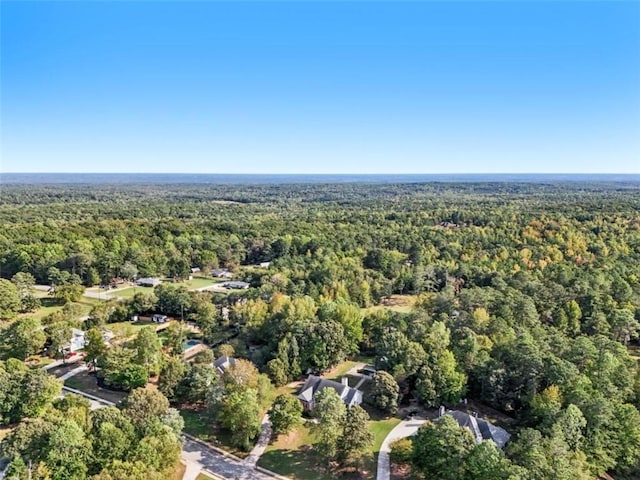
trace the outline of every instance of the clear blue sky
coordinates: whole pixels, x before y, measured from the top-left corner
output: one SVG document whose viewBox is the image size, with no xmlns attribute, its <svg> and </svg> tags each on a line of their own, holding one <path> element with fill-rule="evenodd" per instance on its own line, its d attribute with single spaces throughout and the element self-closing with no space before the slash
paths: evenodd
<svg viewBox="0 0 640 480">
<path fill-rule="evenodd" d="M 640 173 L 640 2 L 587 1 L 353 2 L 120 2 L 14 2 L 1 1 L 1 68 L 2 172 L 372 173 L 581 172 Z"/>
</svg>

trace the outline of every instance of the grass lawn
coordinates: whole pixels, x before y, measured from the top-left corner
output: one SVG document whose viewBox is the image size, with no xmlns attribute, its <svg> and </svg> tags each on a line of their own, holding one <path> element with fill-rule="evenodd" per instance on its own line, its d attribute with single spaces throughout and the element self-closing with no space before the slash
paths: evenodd
<svg viewBox="0 0 640 480">
<path fill-rule="evenodd" d="M 342 377 L 351 369 L 355 366 L 358 362 L 350 360 L 347 360 L 340 363 L 325 373 L 323 376 L 329 379 L 340 381 L 341 377 Z"/>
<path fill-rule="evenodd" d="M 127 321 L 117 322 L 105 325 L 105 328 L 111 330 L 116 337 L 122 338 L 127 338 L 132 336 L 136 334 L 141 329 L 148 326 L 153 326 L 157 327 L 158 324 L 151 322 L 139 321 L 134 323 Z"/>
<path fill-rule="evenodd" d="M 190 290 L 195 289 L 211 286 L 221 282 L 220 280 L 206 277 L 195 277 L 191 280 L 181 283 L 187 286 Z"/>
<path fill-rule="evenodd" d="M 112 402 L 117 403 L 126 397 L 127 393 L 105 389 L 98 386 L 97 383 L 96 377 L 85 372 L 83 372 L 68 379 L 64 383 L 64 385 Z"/>
<path fill-rule="evenodd" d="M 403 313 L 409 313 L 412 311 L 418 297 L 415 295 L 393 295 L 390 297 L 386 298 L 383 304 L 363 309 L 364 312 L 370 312 L 382 309 L 388 309 Z"/>
<path fill-rule="evenodd" d="M 390 431 L 397 425 L 402 421 L 398 418 L 392 417 L 391 418 L 379 420 L 373 420 L 369 422 L 369 429 L 374 435 L 374 442 L 371 450 L 376 456 L 380 449 L 382 443 Z"/>
<path fill-rule="evenodd" d="M 315 440 L 306 426 L 303 425 L 286 435 L 281 435 L 270 444 L 258 461 L 258 465 L 290 478 L 298 480 L 330 480 L 334 478 L 331 474 L 324 472 L 321 465 L 319 465 L 317 456 L 310 447 Z"/>
<path fill-rule="evenodd" d="M 325 473 L 318 464 L 317 457 L 311 447 L 315 440 L 307 427 L 303 425 L 287 435 L 281 435 L 270 444 L 259 461 L 259 465 L 280 474 L 296 480 L 308 480 L 317 479 L 321 480 L 335 478 L 335 474 Z M 369 430 L 374 434 L 374 442 L 369 451 L 371 454 L 366 461 L 362 473 L 365 478 L 375 478 L 378 452 L 382 443 L 388 434 L 402 420 L 393 417 L 381 419 L 373 419 L 368 424 Z M 350 474 L 345 472 L 344 478 L 350 478 Z"/>
<path fill-rule="evenodd" d="M 148 294 L 153 293 L 153 287 L 149 287 L 135 286 L 137 287 L 132 287 L 119 290 L 113 290 L 109 291 L 104 289 L 103 292 L 108 294 L 113 297 L 131 298 L 137 293 L 143 293 Z"/>
<path fill-rule="evenodd" d="M 241 458 L 247 457 L 249 453 L 241 450 L 231 444 L 231 437 L 230 433 L 209 423 L 205 412 L 196 410 L 180 409 L 180 413 L 185 422 L 184 431 L 189 434 L 195 437 L 218 447 Z"/>
<path fill-rule="evenodd" d="M 62 310 L 63 306 L 59 304 L 57 300 L 50 296 L 45 292 L 34 290 L 35 296 L 39 298 L 42 306 L 34 312 L 30 312 L 19 315 L 19 318 L 26 317 L 35 318 L 39 320 L 43 320 L 47 316 L 55 312 Z M 97 299 L 83 297 L 79 302 L 75 302 L 76 305 L 80 306 L 81 311 L 80 316 L 86 316 L 98 301 Z"/>
</svg>

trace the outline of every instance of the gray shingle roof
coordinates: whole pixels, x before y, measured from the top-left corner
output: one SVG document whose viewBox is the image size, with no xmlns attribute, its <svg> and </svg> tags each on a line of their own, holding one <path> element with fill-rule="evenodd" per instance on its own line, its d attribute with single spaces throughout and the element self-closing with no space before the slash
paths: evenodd
<svg viewBox="0 0 640 480">
<path fill-rule="evenodd" d="M 510 434 L 505 430 L 492 424 L 485 419 L 479 418 L 464 412 L 455 410 L 449 410 L 445 413 L 454 418 L 461 427 L 469 428 L 477 444 L 484 440 L 492 440 L 499 448 L 503 448 L 510 438 Z"/>
</svg>

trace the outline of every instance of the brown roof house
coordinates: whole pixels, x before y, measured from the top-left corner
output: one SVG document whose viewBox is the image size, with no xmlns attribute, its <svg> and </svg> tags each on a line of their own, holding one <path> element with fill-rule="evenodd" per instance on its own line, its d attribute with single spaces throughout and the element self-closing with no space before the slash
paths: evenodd
<svg viewBox="0 0 640 480">
<path fill-rule="evenodd" d="M 333 389 L 349 408 L 354 405 L 360 405 L 362 402 L 362 392 L 349 386 L 347 377 L 342 377 L 342 382 L 338 382 L 313 375 L 309 375 L 305 383 L 297 397 L 303 404 L 304 408 L 308 410 L 313 410 L 315 403 L 315 397 L 318 392 L 325 388 L 329 388 Z"/>
</svg>

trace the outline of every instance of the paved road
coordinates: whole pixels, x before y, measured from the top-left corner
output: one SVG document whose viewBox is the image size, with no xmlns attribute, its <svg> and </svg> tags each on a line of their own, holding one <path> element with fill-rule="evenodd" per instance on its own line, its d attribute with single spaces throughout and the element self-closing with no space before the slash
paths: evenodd
<svg viewBox="0 0 640 480">
<path fill-rule="evenodd" d="M 396 426 L 387 436 L 383 442 L 379 451 L 377 471 L 377 480 L 390 480 L 390 459 L 389 461 L 390 444 L 396 440 L 414 435 L 422 424 L 427 420 L 416 417 L 414 419 L 403 421 Z"/>
<path fill-rule="evenodd" d="M 209 470 L 227 479 L 234 480 L 273 480 L 274 477 L 264 474 L 245 464 L 211 451 L 206 447 L 196 442 L 186 439 L 183 445 L 182 459 L 187 466 L 183 480 L 194 480 L 197 476 L 200 470 Z"/>
</svg>

